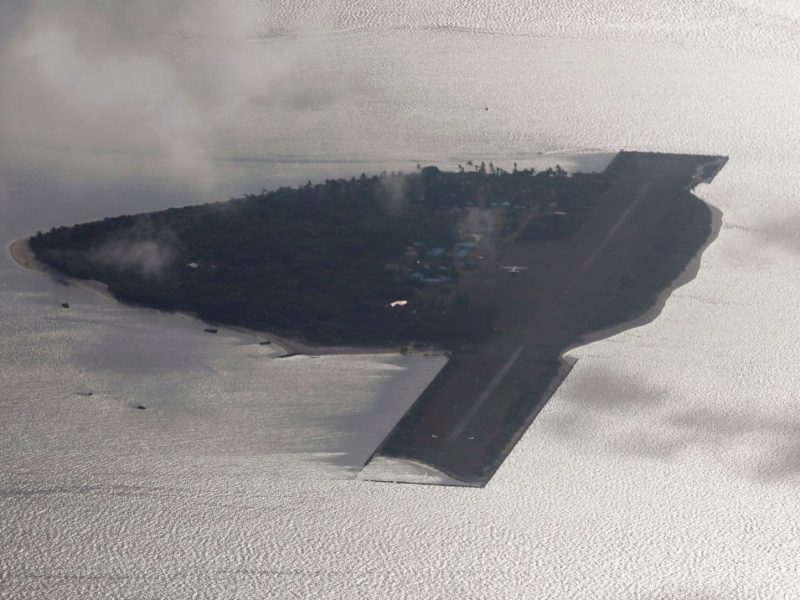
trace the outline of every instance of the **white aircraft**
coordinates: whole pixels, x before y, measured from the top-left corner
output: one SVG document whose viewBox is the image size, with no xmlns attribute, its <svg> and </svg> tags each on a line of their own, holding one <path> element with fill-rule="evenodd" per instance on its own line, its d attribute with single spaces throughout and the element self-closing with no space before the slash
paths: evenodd
<svg viewBox="0 0 800 600">
<path fill-rule="evenodd" d="M 501 266 L 500 268 L 510 273 L 519 273 L 524 270 L 528 270 L 528 267 L 517 266 L 515 265 L 513 266 Z"/>
</svg>

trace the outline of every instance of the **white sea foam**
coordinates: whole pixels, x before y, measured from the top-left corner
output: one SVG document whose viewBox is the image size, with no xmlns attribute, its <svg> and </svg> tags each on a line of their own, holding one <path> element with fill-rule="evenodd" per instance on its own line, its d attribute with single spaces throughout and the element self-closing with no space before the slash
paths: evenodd
<svg viewBox="0 0 800 600">
<path fill-rule="evenodd" d="M 410 460 L 376 456 L 358 473 L 358 478 L 365 481 L 396 483 L 411 483 L 433 485 L 464 485 L 462 481 L 451 478 L 430 465 Z"/>
</svg>

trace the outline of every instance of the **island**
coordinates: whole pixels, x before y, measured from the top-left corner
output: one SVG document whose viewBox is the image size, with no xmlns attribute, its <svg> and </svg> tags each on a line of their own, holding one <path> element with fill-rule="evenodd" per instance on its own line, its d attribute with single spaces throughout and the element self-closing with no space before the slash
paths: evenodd
<svg viewBox="0 0 800 600">
<path fill-rule="evenodd" d="M 36 233 L 27 243 L 38 261 L 69 277 L 102 282 L 118 300 L 164 310 L 192 312 L 210 326 L 229 325 L 270 332 L 315 345 L 393 346 L 403 352 L 424 348 L 446 352 L 450 360 L 372 455 L 423 463 L 462 485 L 484 486 L 573 365 L 563 354 L 571 348 L 651 318 L 669 292 L 687 273 L 715 232 L 713 211 L 690 192 L 698 183 L 711 181 L 728 160 L 720 156 L 620 152 L 602 173 L 567 173 L 559 167 L 538 171 L 467 162 L 451 173 L 430 165 L 410 173 L 393 172 L 277 189 L 222 202 L 112 218 Z"/>
</svg>

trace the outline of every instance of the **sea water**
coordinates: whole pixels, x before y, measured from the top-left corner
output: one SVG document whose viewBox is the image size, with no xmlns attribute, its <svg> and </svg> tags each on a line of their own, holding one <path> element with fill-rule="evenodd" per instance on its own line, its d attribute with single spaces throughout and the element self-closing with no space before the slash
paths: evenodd
<svg viewBox="0 0 800 600">
<path fill-rule="evenodd" d="M 655 322 L 571 352 L 578 364 L 484 490 L 372 483 L 357 479 L 358 465 L 441 366 L 442 358 L 386 355 L 280 358 L 252 336 L 223 329 L 214 337 L 193 319 L 125 306 L 15 267 L 5 256 L 0 273 L 0 594 L 10 598 L 162 597 L 329 598 L 788 598 L 800 595 L 800 370 L 800 315 L 794 295 L 800 284 L 799 156 L 800 152 L 800 8 L 782 0 L 509 2 L 350 2 L 239 2 L 227 9 L 256 27 L 245 38 L 163 31 L 153 33 L 158 60 L 181 72 L 206 63 L 211 50 L 245 65 L 248 86 L 229 84 L 241 101 L 206 128 L 193 130 L 191 153 L 163 144 L 151 152 L 99 138 L 70 146 L 19 136 L 3 140 L 0 228 L 4 242 L 54 225 L 216 199 L 279 185 L 435 164 L 452 169 L 468 160 L 540 166 L 550 153 L 573 153 L 566 166 L 581 166 L 580 154 L 628 149 L 725 154 L 731 159 L 715 181 L 696 192 L 724 212 L 721 234 L 705 253 L 697 278 L 674 293 Z"/>
</svg>

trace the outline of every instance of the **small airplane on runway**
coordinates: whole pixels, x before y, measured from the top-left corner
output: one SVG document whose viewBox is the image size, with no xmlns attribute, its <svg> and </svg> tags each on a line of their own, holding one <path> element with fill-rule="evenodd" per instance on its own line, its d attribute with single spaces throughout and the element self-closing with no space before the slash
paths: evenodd
<svg viewBox="0 0 800 600">
<path fill-rule="evenodd" d="M 524 270 L 528 270 L 528 267 L 517 266 L 515 265 L 513 266 L 501 266 L 500 268 L 504 270 L 509 273 L 519 273 Z"/>
</svg>

